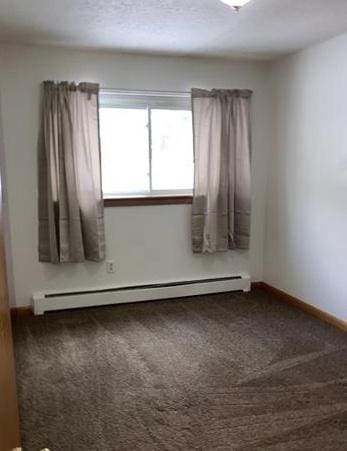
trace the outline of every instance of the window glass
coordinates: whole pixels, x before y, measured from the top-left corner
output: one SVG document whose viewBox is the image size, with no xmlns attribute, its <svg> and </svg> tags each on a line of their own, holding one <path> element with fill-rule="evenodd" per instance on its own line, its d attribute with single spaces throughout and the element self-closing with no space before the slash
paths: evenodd
<svg viewBox="0 0 347 451">
<path fill-rule="evenodd" d="M 173 110 L 155 109 L 151 109 L 151 116 L 152 170 L 152 190 L 191 190 L 193 181 L 193 157 L 192 116 L 190 111 Z"/>
<path fill-rule="evenodd" d="M 102 159 L 102 169 L 103 191 L 106 196 L 142 193 L 148 193 L 150 185 L 149 180 L 149 157 L 148 134 L 148 116 L 147 109 L 111 108 L 100 108 L 100 128 Z"/>
<path fill-rule="evenodd" d="M 100 93 L 100 127 L 103 191 L 105 197 L 122 197 L 142 195 L 160 195 L 191 194 L 193 186 L 193 157 L 192 114 L 190 110 L 190 97 L 184 94 L 176 96 L 169 93 L 151 93 L 138 91 L 130 93 L 107 91 Z"/>
</svg>

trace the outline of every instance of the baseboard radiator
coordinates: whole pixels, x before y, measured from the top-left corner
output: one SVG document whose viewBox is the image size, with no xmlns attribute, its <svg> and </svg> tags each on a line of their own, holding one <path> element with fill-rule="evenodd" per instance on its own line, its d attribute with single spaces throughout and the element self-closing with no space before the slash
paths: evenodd
<svg viewBox="0 0 347 451">
<path fill-rule="evenodd" d="M 48 311 L 52 311 L 126 303 L 140 302 L 154 300 L 200 295 L 233 291 L 249 291 L 251 286 L 250 276 L 246 274 L 239 274 L 226 277 L 222 277 L 210 279 L 189 280 L 145 285 L 113 287 L 64 292 L 37 292 L 33 294 L 33 307 L 35 315 L 40 315 Z"/>
</svg>

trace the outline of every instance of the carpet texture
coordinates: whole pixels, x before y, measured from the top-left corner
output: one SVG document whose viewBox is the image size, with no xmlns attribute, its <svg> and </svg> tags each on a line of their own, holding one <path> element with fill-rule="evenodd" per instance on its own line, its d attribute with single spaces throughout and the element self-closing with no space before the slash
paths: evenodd
<svg viewBox="0 0 347 451">
<path fill-rule="evenodd" d="M 21 422 L 24 451 L 36 451 L 46 446 L 53 451 L 67 451 L 246 450 L 346 450 L 347 436 L 347 345 L 344 333 L 276 300 L 261 290 L 255 290 L 250 293 L 236 293 L 54 313 L 39 317 L 23 317 L 15 320 L 14 329 Z"/>
</svg>

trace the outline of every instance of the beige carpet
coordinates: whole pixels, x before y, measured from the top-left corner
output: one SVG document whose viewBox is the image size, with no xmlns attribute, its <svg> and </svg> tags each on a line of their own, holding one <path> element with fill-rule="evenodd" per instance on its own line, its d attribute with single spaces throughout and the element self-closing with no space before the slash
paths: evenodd
<svg viewBox="0 0 347 451">
<path fill-rule="evenodd" d="M 347 449 L 347 345 L 344 333 L 272 298 L 260 290 L 247 294 L 228 294 L 64 312 L 16 319 L 14 328 L 22 434 L 24 451 L 36 451 L 46 446 L 53 451 L 94 451 L 261 450 L 335 451 Z"/>
</svg>

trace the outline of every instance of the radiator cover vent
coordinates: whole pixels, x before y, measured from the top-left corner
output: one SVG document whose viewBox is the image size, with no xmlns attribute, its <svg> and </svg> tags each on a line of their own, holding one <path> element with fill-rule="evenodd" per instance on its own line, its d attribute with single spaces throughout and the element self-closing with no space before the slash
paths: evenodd
<svg viewBox="0 0 347 451">
<path fill-rule="evenodd" d="M 110 287 L 72 291 L 48 292 L 37 292 L 33 294 L 33 308 L 36 315 L 42 314 L 47 311 L 63 310 L 125 303 L 140 302 L 154 300 L 201 295 L 215 293 L 241 290 L 246 291 L 250 291 L 250 276 L 246 274 L 239 274 L 226 277 L 192 280 L 176 281 L 129 286 Z"/>
</svg>

